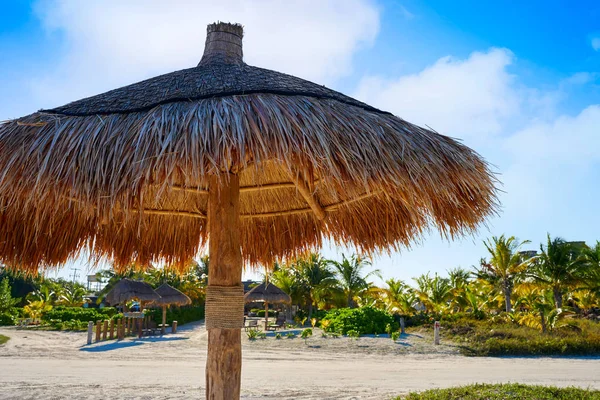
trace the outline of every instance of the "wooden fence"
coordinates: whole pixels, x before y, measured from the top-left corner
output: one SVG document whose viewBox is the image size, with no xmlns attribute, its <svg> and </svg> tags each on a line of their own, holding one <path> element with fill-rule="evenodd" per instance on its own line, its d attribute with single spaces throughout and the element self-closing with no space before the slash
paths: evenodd
<svg viewBox="0 0 600 400">
<path fill-rule="evenodd" d="M 144 335 L 157 335 L 161 334 L 161 327 L 156 327 L 155 324 L 152 324 L 148 316 L 143 317 L 125 317 L 117 319 L 106 320 L 102 321 L 100 320 L 95 323 L 91 321 L 88 324 L 87 344 L 91 344 L 97 342 L 116 339 L 121 340 L 128 336 L 137 336 L 140 338 Z M 177 321 L 173 321 L 171 332 L 177 333 Z"/>
</svg>

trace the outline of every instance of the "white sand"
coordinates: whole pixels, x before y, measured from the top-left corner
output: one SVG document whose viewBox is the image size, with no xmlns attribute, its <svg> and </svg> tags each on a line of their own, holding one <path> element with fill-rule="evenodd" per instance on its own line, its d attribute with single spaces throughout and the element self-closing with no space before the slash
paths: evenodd
<svg viewBox="0 0 600 400">
<path fill-rule="evenodd" d="M 533 384 L 588 387 L 600 389 L 600 358 L 469 358 L 460 356 L 453 345 L 431 346 L 429 337 L 409 336 L 395 344 L 388 338 L 361 338 L 357 342 L 346 338 L 324 339 L 317 335 L 306 343 L 301 339 L 269 339 L 250 342 L 244 337 L 244 357 L 242 393 L 244 399 L 385 399 L 413 390 L 454 386 L 478 382 L 519 382 Z M 206 334 L 202 324 L 185 327 L 176 335 L 141 340 L 129 339 L 119 343 L 112 341 L 85 346 L 86 333 L 48 332 L 2 328 L 0 333 L 11 337 L 8 343 L 0 347 L 0 399 L 203 399 Z"/>
</svg>

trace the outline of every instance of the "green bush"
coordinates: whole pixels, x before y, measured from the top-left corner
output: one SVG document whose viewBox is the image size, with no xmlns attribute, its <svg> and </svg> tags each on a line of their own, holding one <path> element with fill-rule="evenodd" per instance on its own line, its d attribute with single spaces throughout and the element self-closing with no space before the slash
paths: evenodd
<svg viewBox="0 0 600 400">
<path fill-rule="evenodd" d="M 392 341 L 394 341 L 394 342 L 398 340 L 400 336 L 400 332 L 397 331 L 390 333 Z"/>
<path fill-rule="evenodd" d="M 246 333 L 249 340 L 255 340 L 258 336 L 259 331 L 256 329 L 251 329 L 246 332 Z"/>
<path fill-rule="evenodd" d="M 195 306 L 171 308 L 167 309 L 166 320 L 167 324 L 171 325 L 173 321 L 177 321 L 179 326 L 191 322 L 198 321 L 204 319 L 205 313 L 204 305 L 200 306 Z M 162 323 L 162 309 L 147 309 L 146 312 L 151 315 L 152 319 L 158 323 Z"/>
<path fill-rule="evenodd" d="M 265 318 L 265 311 L 263 308 L 262 310 L 258 310 L 256 313 L 257 317 Z M 269 310 L 269 317 L 276 317 L 277 313 L 275 310 Z"/>
<path fill-rule="evenodd" d="M 17 320 L 13 314 L 8 312 L 2 312 L 4 313 L 0 313 L 0 326 L 11 326 L 16 325 Z"/>
<path fill-rule="evenodd" d="M 347 333 L 348 337 L 354 339 L 358 339 L 360 336 L 360 332 L 356 330 L 349 330 Z"/>
<path fill-rule="evenodd" d="M 343 334 L 347 334 L 351 330 L 357 331 L 361 334 L 372 334 L 378 332 L 384 332 L 388 323 L 393 329 L 397 329 L 397 325 L 394 321 L 392 315 L 382 310 L 368 306 L 364 307 L 351 309 L 347 308 L 336 309 L 329 311 L 323 319 L 331 321 L 327 328 L 328 332 L 339 332 Z"/>
<path fill-rule="evenodd" d="M 52 320 L 65 322 L 74 320 L 84 322 L 88 322 L 90 321 L 95 322 L 99 320 L 105 320 L 122 316 L 118 314 L 116 309 L 112 307 L 108 307 L 95 309 L 94 308 L 72 307 L 57 306 L 42 315 L 42 321 L 48 323 Z"/>
<path fill-rule="evenodd" d="M 308 339 L 311 335 L 312 337 L 313 332 L 311 328 L 306 328 L 308 329 L 304 329 L 301 333 L 301 338 L 306 339 Z"/>
</svg>

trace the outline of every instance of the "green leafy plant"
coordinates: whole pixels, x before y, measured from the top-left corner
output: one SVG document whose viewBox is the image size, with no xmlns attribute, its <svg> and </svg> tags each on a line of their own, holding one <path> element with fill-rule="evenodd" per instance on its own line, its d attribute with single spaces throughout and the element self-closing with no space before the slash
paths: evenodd
<svg viewBox="0 0 600 400">
<path fill-rule="evenodd" d="M 275 339 L 279 340 L 279 339 L 283 338 L 282 337 L 281 333 L 276 333 L 275 335 Z"/>
<path fill-rule="evenodd" d="M 329 336 L 333 338 L 338 338 L 340 337 L 340 333 L 336 332 L 333 332 L 329 333 Z"/>
<path fill-rule="evenodd" d="M 350 338 L 357 340 L 360 336 L 360 332 L 356 330 L 350 330 L 347 332 L 347 336 Z"/>
<path fill-rule="evenodd" d="M 392 341 L 396 341 L 398 340 L 400 336 L 400 332 L 396 331 L 390 334 Z"/>
<path fill-rule="evenodd" d="M 15 316 L 8 312 L 4 312 L 0 313 L 0 326 L 11 326 L 16 325 L 17 320 Z"/>
<path fill-rule="evenodd" d="M 392 315 L 385 311 L 369 306 L 352 309 L 346 308 L 330 310 L 327 314 L 325 318 L 331 322 L 327 330 L 331 331 L 340 332 L 345 335 L 351 330 L 359 331 L 364 334 L 372 334 L 376 332 L 381 332 L 385 331 L 388 324 L 397 329 L 396 324 L 393 319 Z M 323 320 L 321 324 L 323 327 Z"/>
<path fill-rule="evenodd" d="M 251 329 L 246 332 L 246 333 L 249 340 L 256 340 L 258 336 L 259 332 L 257 329 Z"/>
<path fill-rule="evenodd" d="M 304 329 L 301 333 L 301 338 L 305 340 L 305 343 L 307 339 L 312 336 L 313 332 L 314 331 L 310 328 L 306 328 L 308 329 Z"/>
<path fill-rule="evenodd" d="M 311 318 L 310 322 L 313 329 L 314 329 L 317 323 L 317 318 Z"/>
<path fill-rule="evenodd" d="M 286 335 L 287 338 L 290 339 L 296 338 L 296 334 L 293 332 L 288 332 Z"/>
<path fill-rule="evenodd" d="M 259 331 L 257 335 L 258 338 L 261 339 L 266 339 L 266 337 L 267 337 L 265 332 Z"/>
</svg>

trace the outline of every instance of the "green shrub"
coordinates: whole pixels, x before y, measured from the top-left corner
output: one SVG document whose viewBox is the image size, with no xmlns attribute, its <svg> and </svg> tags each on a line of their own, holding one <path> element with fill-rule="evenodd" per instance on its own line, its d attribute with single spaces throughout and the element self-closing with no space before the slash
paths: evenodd
<svg viewBox="0 0 600 400">
<path fill-rule="evenodd" d="M 353 339 L 358 339 L 360 336 L 360 332 L 356 330 L 350 330 L 347 332 L 347 336 Z"/>
<path fill-rule="evenodd" d="M 52 320 L 58 320 L 63 322 L 75 320 L 85 322 L 111 319 L 112 318 L 122 316 L 118 314 L 116 309 L 112 307 L 108 307 L 95 309 L 94 308 L 72 307 L 57 306 L 42 315 L 42 321 L 48 323 Z"/>
<path fill-rule="evenodd" d="M 17 320 L 13 314 L 8 312 L 2 312 L 4 313 L 0 313 L 0 326 L 11 326 L 16 325 L 17 321 Z"/>
<path fill-rule="evenodd" d="M 331 321 L 326 331 L 339 332 L 343 334 L 347 334 L 351 330 L 357 331 L 361 334 L 372 334 L 378 332 L 384 332 L 388 324 L 397 329 L 396 323 L 394 321 L 392 315 L 382 310 L 368 306 L 364 307 L 351 309 L 347 308 L 335 309 L 328 312 L 324 319 Z"/>
<path fill-rule="evenodd" d="M 400 336 L 400 332 L 396 331 L 390 334 L 392 341 L 394 341 L 394 342 L 398 340 Z"/>
<path fill-rule="evenodd" d="M 177 321 L 180 326 L 186 323 L 197 321 L 204 319 L 205 313 L 204 305 L 200 306 L 196 306 L 171 308 L 167 310 L 166 319 L 167 324 L 171 325 L 173 321 Z M 154 321 L 162 323 L 162 309 L 146 309 L 146 311 Z"/>
<path fill-rule="evenodd" d="M 255 340 L 258 336 L 259 331 L 256 329 L 251 329 L 246 332 L 246 333 L 249 340 Z"/>
<path fill-rule="evenodd" d="M 276 333 L 275 335 L 275 339 L 281 339 L 282 337 L 281 333 Z"/>
<path fill-rule="evenodd" d="M 1 345 L 7 342 L 10 338 L 6 336 L 2 335 L 0 335 L 0 345 Z"/>
<path fill-rule="evenodd" d="M 287 338 L 290 339 L 296 338 L 296 334 L 293 332 L 288 332 L 286 335 Z"/>
<path fill-rule="evenodd" d="M 258 338 L 262 339 L 266 339 L 267 336 L 266 333 L 267 332 L 259 331 L 257 335 Z"/>
<path fill-rule="evenodd" d="M 304 329 L 301 334 L 301 338 L 306 340 L 307 339 L 312 336 L 313 332 L 314 331 L 310 328 L 306 328 L 308 329 Z"/>
<path fill-rule="evenodd" d="M 259 317 L 264 318 L 265 316 L 265 310 L 263 309 L 262 310 L 258 310 L 256 313 L 258 318 Z M 269 310 L 269 317 L 276 317 L 277 314 L 275 310 Z"/>
</svg>

